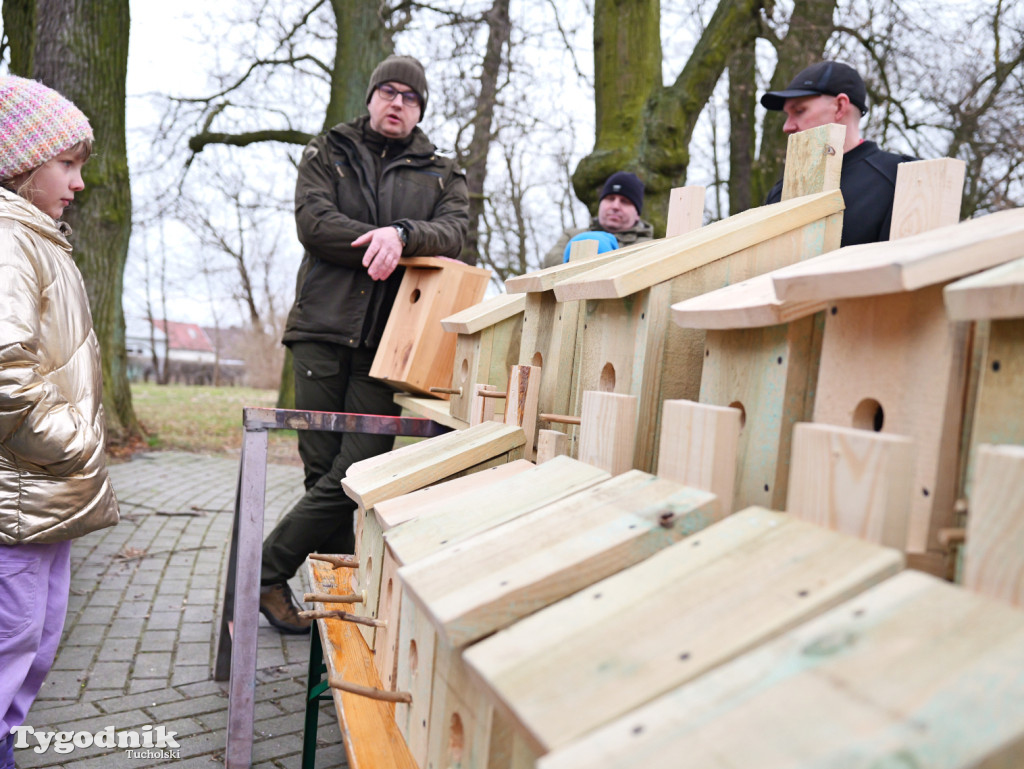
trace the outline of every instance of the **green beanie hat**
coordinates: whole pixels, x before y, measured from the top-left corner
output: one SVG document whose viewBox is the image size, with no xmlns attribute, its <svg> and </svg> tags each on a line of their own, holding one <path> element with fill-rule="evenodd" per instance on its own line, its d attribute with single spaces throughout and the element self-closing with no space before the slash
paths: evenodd
<svg viewBox="0 0 1024 769">
<path fill-rule="evenodd" d="M 421 121 L 426 109 L 428 96 L 428 88 L 425 72 L 421 63 L 415 57 L 400 55 L 391 55 L 378 65 L 372 73 L 366 96 L 367 105 L 378 85 L 389 82 L 398 82 L 408 86 L 419 95 L 421 103 Z"/>
</svg>

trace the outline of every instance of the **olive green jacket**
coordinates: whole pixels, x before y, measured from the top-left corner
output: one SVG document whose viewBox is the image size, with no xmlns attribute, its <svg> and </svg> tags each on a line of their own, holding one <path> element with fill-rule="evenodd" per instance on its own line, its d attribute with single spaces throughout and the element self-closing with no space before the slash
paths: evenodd
<svg viewBox="0 0 1024 769">
<path fill-rule="evenodd" d="M 322 341 L 351 346 L 377 346 L 404 270 L 399 269 L 384 281 L 373 281 L 361 263 L 366 247 L 351 247 L 352 241 L 374 228 L 395 224 L 404 225 L 408 240 L 402 256 L 460 256 L 468 226 L 468 194 L 465 178 L 452 159 L 441 157 L 418 126 L 406 140 L 381 143 L 381 136 L 369 134 L 367 115 L 348 123 L 336 126 L 307 145 L 299 165 L 295 199 L 297 233 L 305 252 L 298 274 L 295 302 L 288 316 L 283 342 Z M 371 151 L 367 139 L 381 147 L 380 155 Z"/>
<path fill-rule="evenodd" d="M 565 248 L 571 238 L 583 232 L 590 231 L 605 231 L 595 215 L 591 221 L 590 227 L 586 229 L 580 228 L 565 232 L 547 253 L 544 258 L 542 268 L 563 264 Z M 636 223 L 626 230 L 614 233 L 620 248 L 653 239 L 653 225 L 642 219 L 638 219 Z"/>
</svg>

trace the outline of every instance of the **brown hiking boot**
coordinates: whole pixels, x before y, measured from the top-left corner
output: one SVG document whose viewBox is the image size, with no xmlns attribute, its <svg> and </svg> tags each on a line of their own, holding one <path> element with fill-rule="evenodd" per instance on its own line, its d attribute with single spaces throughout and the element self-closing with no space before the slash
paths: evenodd
<svg viewBox="0 0 1024 769">
<path fill-rule="evenodd" d="M 293 601 L 292 595 L 286 584 L 278 584 L 261 587 L 259 610 L 266 617 L 270 624 L 282 632 L 293 634 L 304 634 L 309 633 L 312 620 L 300 617 Z"/>
</svg>

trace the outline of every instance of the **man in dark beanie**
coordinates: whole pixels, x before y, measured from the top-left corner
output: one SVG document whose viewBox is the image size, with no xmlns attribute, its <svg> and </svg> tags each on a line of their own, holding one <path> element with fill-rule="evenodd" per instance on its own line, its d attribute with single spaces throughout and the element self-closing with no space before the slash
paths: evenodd
<svg viewBox="0 0 1024 769">
<path fill-rule="evenodd" d="M 832 123 L 843 124 L 846 128 L 840 187 L 846 205 L 842 235 L 842 246 L 889 240 L 897 166 L 901 162 L 916 160 L 910 156 L 885 152 L 875 143 L 861 138 L 859 125 L 862 116 L 868 112 L 866 86 L 858 72 L 847 64 L 831 61 L 823 61 L 812 65 L 798 74 L 784 91 L 766 92 L 760 99 L 765 109 L 785 111 L 787 117 L 783 129 L 786 135 Z M 781 179 L 769 192 L 764 204 L 781 201 L 782 183 Z"/>
<path fill-rule="evenodd" d="M 429 88 L 422 64 L 412 57 L 395 55 L 378 64 L 370 79 L 366 99 L 368 114 L 335 126 L 306 146 L 299 165 L 295 199 L 297 233 L 305 251 L 298 274 L 295 302 L 287 319 L 283 342 L 293 351 L 296 409 L 398 416 L 391 388 L 368 373 L 400 283 L 402 270 L 396 270 L 400 256 L 460 256 L 468 226 L 468 197 L 466 179 L 453 160 L 442 157 L 418 126 L 426 107 Z M 386 436 L 299 431 L 299 453 L 304 465 L 306 494 L 267 537 L 263 545 L 260 611 L 282 632 L 309 633 L 310 621 L 299 617 L 287 584 L 310 552 L 354 553 L 353 515 L 355 507 L 340 484 L 350 464 L 391 450 L 394 438 Z"/>
<path fill-rule="evenodd" d="M 653 239 L 653 226 L 641 218 L 644 198 L 643 182 L 633 173 L 620 171 L 612 174 L 605 182 L 600 193 L 597 216 L 592 218 L 589 229 L 566 232 L 545 256 L 543 266 L 548 267 L 568 261 L 568 254 L 571 243 L 583 239 L 598 240 L 599 253 Z"/>
</svg>

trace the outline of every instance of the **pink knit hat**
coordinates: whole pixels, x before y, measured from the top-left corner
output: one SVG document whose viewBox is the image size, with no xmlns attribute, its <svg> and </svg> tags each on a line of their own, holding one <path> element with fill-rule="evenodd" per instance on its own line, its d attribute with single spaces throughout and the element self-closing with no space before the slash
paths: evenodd
<svg viewBox="0 0 1024 769">
<path fill-rule="evenodd" d="M 86 116 L 71 102 L 52 89 L 36 81 L 14 76 L 0 76 L 0 179 L 8 179 L 39 166 L 82 141 L 93 139 L 93 132 Z"/>
</svg>

